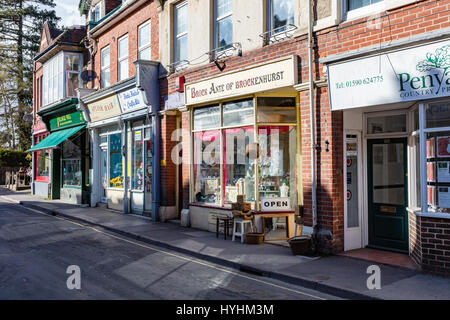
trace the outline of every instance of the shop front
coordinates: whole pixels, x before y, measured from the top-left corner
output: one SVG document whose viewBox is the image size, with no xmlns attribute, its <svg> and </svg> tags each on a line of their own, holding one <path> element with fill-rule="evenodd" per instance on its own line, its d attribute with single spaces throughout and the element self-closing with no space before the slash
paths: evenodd
<svg viewBox="0 0 450 320">
<path fill-rule="evenodd" d="M 34 152 L 35 158 L 35 190 L 36 194 L 45 195 L 52 199 L 60 199 L 68 203 L 79 204 L 85 204 L 89 203 L 90 186 L 89 175 L 89 138 L 86 132 L 86 123 L 81 112 L 77 110 L 78 100 L 74 98 L 41 110 L 38 114 L 42 119 L 49 133 L 46 137 L 42 139 L 31 148 L 28 152 Z M 44 184 L 47 184 L 48 193 L 45 193 L 45 188 Z"/>
<path fill-rule="evenodd" d="M 34 152 L 32 161 L 33 163 L 33 171 L 32 194 L 40 196 L 47 198 L 49 197 L 50 183 L 49 184 L 50 167 L 49 156 L 50 150 L 43 149 L 38 151 Z M 46 128 L 44 123 L 39 119 L 38 119 L 32 128 L 33 134 L 33 146 L 38 144 L 49 135 Z"/>
<path fill-rule="evenodd" d="M 93 143 L 93 180 L 96 181 L 93 187 L 91 207 L 103 203 L 110 209 L 147 216 L 157 219 L 153 212 L 157 212 L 155 197 L 157 193 L 153 187 L 158 176 L 154 177 L 155 167 L 155 161 L 159 161 L 154 142 L 159 136 L 155 129 L 155 103 L 149 104 L 146 96 L 146 91 L 138 88 L 135 77 L 100 91 L 87 95 L 82 99 L 88 111 L 91 122 L 89 128 Z"/>
<path fill-rule="evenodd" d="M 292 56 L 199 82 L 186 85 L 186 102 L 191 114 L 191 137 L 192 141 L 190 179 L 190 218 L 192 226 L 198 228 L 215 232 L 215 215 L 222 213 L 231 216 L 231 205 L 237 201 L 238 195 L 243 195 L 244 201 L 250 203 L 255 214 L 255 221 L 261 233 L 264 219 L 265 225 L 272 234 L 265 239 L 284 239 L 292 236 L 294 227 L 294 215 L 296 207 L 302 204 L 302 194 L 300 170 L 301 155 L 300 138 L 300 120 L 298 94 L 294 87 L 297 77 L 296 58 Z"/>
<path fill-rule="evenodd" d="M 393 251 L 409 253 L 416 262 L 424 267 L 444 267 L 444 262 L 439 254 L 443 247 L 450 248 L 441 228 L 450 226 L 450 180 L 449 176 L 450 156 L 450 139 L 450 80 L 448 76 L 450 40 L 442 40 L 419 45 L 404 47 L 351 60 L 328 60 L 328 76 L 332 111 L 343 112 L 344 124 L 344 191 L 347 199 L 344 210 L 344 248 L 349 250 L 365 246 Z M 434 239 L 432 246 L 441 246 L 436 255 L 427 255 L 426 242 L 428 236 Z M 423 229 L 425 225 L 438 228 Z"/>
</svg>

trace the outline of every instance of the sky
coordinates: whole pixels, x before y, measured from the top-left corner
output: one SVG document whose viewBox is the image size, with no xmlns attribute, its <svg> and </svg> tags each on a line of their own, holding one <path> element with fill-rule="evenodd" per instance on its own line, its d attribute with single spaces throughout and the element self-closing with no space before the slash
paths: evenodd
<svg viewBox="0 0 450 320">
<path fill-rule="evenodd" d="M 74 25 L 84 25 L 84 18 L 81 17 L 78 10 L 78 6 L 79 0 L 55 0 L 56 5 L 55 9 L 57 16 L 61 17 L 60 25 L 63 25 L 68 27 Z"/>
</svg>

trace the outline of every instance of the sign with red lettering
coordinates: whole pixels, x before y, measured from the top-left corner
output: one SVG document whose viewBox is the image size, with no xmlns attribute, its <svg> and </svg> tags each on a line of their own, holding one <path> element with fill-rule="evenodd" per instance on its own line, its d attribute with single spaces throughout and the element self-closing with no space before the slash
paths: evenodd
<svg viewBox="0 0 450 320">
<path fill-rule="evenodd" d="M 187 84 L 185 88 L 186 105 L 191 105 L 237 96 L 286 87 L 295 85 L 297 83 L 296 62 L 295 55 L 263 65 L 250 68 L 240 71 L 229 73 L 215 78 L 191 84 Z"/>
</svg>

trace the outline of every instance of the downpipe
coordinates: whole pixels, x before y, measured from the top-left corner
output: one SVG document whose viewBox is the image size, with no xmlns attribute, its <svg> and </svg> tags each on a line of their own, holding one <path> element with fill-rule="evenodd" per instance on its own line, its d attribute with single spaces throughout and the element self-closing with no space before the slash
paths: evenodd
<svg viewBox="0 0 450 320">
<path fill-rule="evenodd" d="M 311 148 L 310 150 L 311 154 L 312 198 L 312 211 L 313 227 L 312 240 L 314 247 L 314 251 L 317 251 L 318 226 L 317 221 L 317 196 L 316 161 L 315 119 L 314 100 L 314 91 L 315 93 L 313 74 L 313 50 L 314 46 L 313 41 L 313 25 L 312 6 L 315 1 L 308 1 L 308 46 L 309 80 L 309 96 L 310 118 L 310 130 Z"/>
</svg>

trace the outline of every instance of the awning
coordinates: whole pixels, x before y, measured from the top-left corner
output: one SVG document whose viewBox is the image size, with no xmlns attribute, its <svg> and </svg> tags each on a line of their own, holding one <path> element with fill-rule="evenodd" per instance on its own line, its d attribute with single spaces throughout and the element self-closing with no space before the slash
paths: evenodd
<svg viewBox="0 0 450 320">
<path fill-rule="evenodd" d="M 85 125 L 79 125 L 81 126 L 77 126 L 70 128 L 66 129 L 57 131 L 52 133 L 47 137 L 44 139 L 39 143 L 27 151 L 28 152 L 38 151 L 38 150 L 54 148 L 67 139 L 81 130 L 87 126 Z"/>
</svg>

